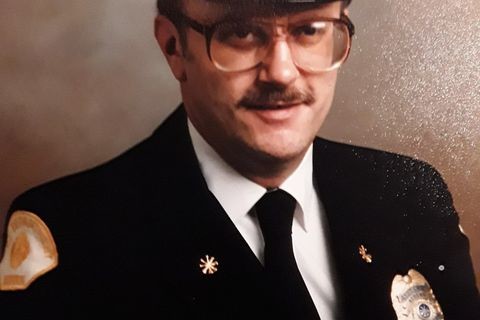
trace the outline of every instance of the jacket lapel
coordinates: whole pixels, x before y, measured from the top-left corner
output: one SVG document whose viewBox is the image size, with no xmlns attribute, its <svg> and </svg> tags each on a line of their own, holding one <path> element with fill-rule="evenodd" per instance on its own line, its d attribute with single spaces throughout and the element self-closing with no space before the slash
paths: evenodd
<svg viewBox="0 0 480 320">
<path fill-rule="evenodd" d="M 349 319 L 357 317 L 361 313 L 365 318 L 380 319 L 394 319 L 395 315 L 391 306 L 390 293 L 390 287 L 393 277 L 392 266 L 395 262 L 389 260 L 392 253 L 397 249 L 389 246 L 388 235 L 383 231 L 391 230 L 388 225 L 392 223 L 386 219 L 389 208 L 383 206 L 377 186 L 369 185 L 370 181 L 375 181 L 375 177 L 359 174 L 366 171 L 361 168 L 356 168 L 353 149 L 349 151 L 341 150 L 334 143 L 319 139 L 315 141 L 314 152 L 314 173 L 320 199 L 325 209 L 330 233 L 330 247 L 337 279 L 337 285 L 343 306 L 344 316 Z M 362 256 L 360 249 L 362 245 L 366 250 Z"/>
<path fill-rule="evenodd" d="M 162 236 L 167 242 L 176 244 L 164 250 L 171 252 L 170 256 L 177 257 L 176 267 L 170 274 L 169 281 L 175 286 L 180 285 L 180 290 L 194 302 L 200 313 L 211 314 L 212 310 L 217 310 L 219 314 L 242 312 L 234 309 L 238 306 L 238 301 L 226 300 L 226 297 L 239 297 L 242 301 L 247 297 L 255 298 L 261 291 L 260 277 L 263 267 L 226 213 L 208 188 L 200 169 L 188 132 L 185 110 L 180 107 L 167 121 L 155 135 L 161 140 L 162 154 L 169 154 L 168 158 L 162 158 L 161 162 L 165 168 L 161 174 L 162 178 L 168 182 L 168 189 L 162 188 L 158 190 L 156 207 L 163 211 L 168 210 L 169 214 L 163 214 L 157 221 L 159 228 L 167 232 Z M 207 257 L 218 264 L 213 273 L 204 273 L 200 264 L 207 261 Z M 166 203 L 159 199 L 170 199 Z M 180 249 L 182 254 L 178 254 Z"/>
</svg>

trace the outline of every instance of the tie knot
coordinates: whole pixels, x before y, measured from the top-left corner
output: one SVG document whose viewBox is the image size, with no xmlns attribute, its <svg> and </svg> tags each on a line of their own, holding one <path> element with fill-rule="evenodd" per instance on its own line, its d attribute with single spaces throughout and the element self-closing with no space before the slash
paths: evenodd
<svg viewBox="0 0 480 320">
<path fill-rule="evenodd" d="M 296 204 L 296 200 L 289 194 L 282 190 L 278 189 L 274 191 L 268 192 L 259 200 L 255 206 L 257 215 L 262 233 L 266 241 L 271 240 L 279 240 L 282 238 L 290 238 L 292 230 L 292 226 L 294 211 Z"/>
</svg>

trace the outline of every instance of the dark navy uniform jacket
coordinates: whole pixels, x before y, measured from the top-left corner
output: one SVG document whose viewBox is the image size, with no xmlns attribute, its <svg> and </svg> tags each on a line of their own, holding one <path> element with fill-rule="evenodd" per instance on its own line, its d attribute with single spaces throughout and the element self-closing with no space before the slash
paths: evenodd
<svg viewBox="0 0 480 320">
<path fill-rule="evenodd" d="M 180 106 L 151 136 L 115 159 L 87 171 L 68 176 L 32 189 L 16 199 L 9 212 L 25 210 L 35 213 L 47 224 L 55 240 L 59 255 L 59 266 L 37 279 L 24 291 L 0 292 L 0 317 L 7 319 L 55 319 L 92 318 L 101 315 L 112 317 L 167 319 L 283 319 L 285 306 L 274 302 L 262 276 L 263 268 L 215 198 L 209 191 L 202 175 L 189 137 L 185 111 Z M 327 215 L 330 245 L 340 299 L 339 303 L 345 319 L 396 319 L 390 296 L 391 284 L 396 274 L 406 274 L 409 269 L 415 269 L 427 279 L 448 320 L 480 319 L 480 304 L 466 237 L 459 229 L 459 220 L 446 185 L 438 173 L 426 163 L 396 154 L 317 139 L 314 143 L 314 172 L 318 193 Z M 204 276 L 199 265 L 200 259 L 207 255 L 214 256 L 219 263 L 218 272 Z M 358 253 L 362 244 L 373 257 L 372 263 L 367 263 Z"/>
</svg>

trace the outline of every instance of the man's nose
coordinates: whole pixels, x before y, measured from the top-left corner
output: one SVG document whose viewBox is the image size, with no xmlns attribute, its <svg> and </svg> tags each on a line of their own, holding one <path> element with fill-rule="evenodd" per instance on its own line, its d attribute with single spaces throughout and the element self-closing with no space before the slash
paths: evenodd
<svg viewBox="0 0 480 320">
<path fill-rule="evenodd" d="M 267 55 L 263 60 L 260 66 L 259 81 L 265 82 L 282 86 L 287 86 L 295 81 L 298 77 L 300 73 L 294 62 L 290 48 L 288 44 L 285 40 L 275 40 L 272 44 Z"/>
</svg>

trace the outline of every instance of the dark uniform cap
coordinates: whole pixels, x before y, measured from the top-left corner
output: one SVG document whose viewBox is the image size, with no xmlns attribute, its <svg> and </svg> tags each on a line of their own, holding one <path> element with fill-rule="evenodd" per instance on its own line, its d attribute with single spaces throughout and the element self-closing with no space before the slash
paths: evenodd
<svg viewBox="0 0 480 320">
<path fill-rule="evenodd" d="M 266 4 L 283 4 L 292 3 L 306 4 L 311 3 L 309 4 L 318 3 L 325 3 L 339 1 L 343 1 L 348 5 L 350 4 L 352 0 L 234 0 L 235 3 L 242 4 L 261 4 L 259 5 Z M 214 2 L 223 2 L 225 3 L 232 2 L 232 0 L 209 0 L 207 1 Z"/>
<path fill-rule="evenodd" d="M 270 8 L 275 10 L 275 8 L 298 8 L 296 9 L 313 7 L 316 5 L 329 3 L 334 2 L 343 2 L 343 7 L 347 7 L 351 2 L 353 0 L 207 0 L 208 2 L 219 3 L 237 8 L 253 8 L 257 7 Z"/>
<path fill-rule="evenodd" d="M 277 12 L 283 12 L 286 8 L 301 10 L 301 8 L 308 8 L 316 5 L 340 1 L 343 2 L 343 6 L 347 7 L 353 0 L 205 0 L 214 3 L 222 3 L 233 8 L 240 9 L 240 10 L 249 8 L 254 11 L 258 9 L 263 10 L 273 10 Z M 178 14 L 180 10 L 178 4 L 181 1 L 175 0 L 157 0 L 157 6 L 161 14 L 164 14 L 174 19 Z"/>
</svg>

